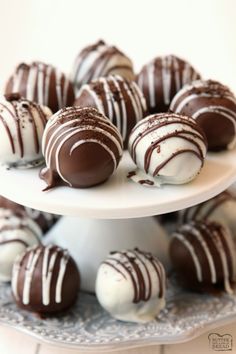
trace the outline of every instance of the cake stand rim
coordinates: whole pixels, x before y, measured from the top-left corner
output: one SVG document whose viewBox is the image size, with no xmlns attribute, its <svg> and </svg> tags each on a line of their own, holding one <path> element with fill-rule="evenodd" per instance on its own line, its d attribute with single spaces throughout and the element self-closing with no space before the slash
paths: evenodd
<svg viewBox="0 0 236 354">
<path fill-rule="evenodd" d="M 61 196 L 70 198 L 74 192 L 74 199 L 71 205 L 69 199 L 66 204 L 63 198 L 58 197 L 50 199 L 50 195 L 51 191 L 46 192 L 45 197 L 42 191 L 43 183 L 39 178 L 34 182 L 30 182 L 32 189 L 37 182 L 37 189 L 34 196 L 29 195 L 24 189 L 17 190 L 17 175 L 21 178 L 20 182 L 23 181 L 28 182 L 31 175 L 33 176 L 38 173 L 39 169 L 27 170 L 23 171 L 15 170 L 6 171 L 0 168 L 0 192 L 2 196 L 31 208 L 66 216 L 76 216 L 95 219 L 123 219 L 143 217 L 167 213 L 195 205 L 211 198 L 220 193 L 232 185 L 236 180 L 236 150 L 222 153 L 208 154 L 206 165 L 213 161 L 213 163 L 225 166 L 227 162 L 227 170 L 222 172 L 222 175 L 216 176 L 211 188 L 208 181 L 207 188 L 202 183 L 200 191 L 198 194 L 199 185 L 196 188 L 196 182 L 201 176 L 202 171 L 192 183 L 176 186 L 170 185 L 165 185 L 159 189 L 155 189 L 153 193 L 146 191 L 151 189 L 138 185 L 130 186 L 131 181 L 122 182 L 120 189 L 121 194 L 119 197 L 119 189 L 117 189 L 117 183 L 127 170 L 123 169 L 117 171 L 116 179 L 111 182 L 107 188 L 106 183 L 98 187 L 94 187 L 98 197 L 102 196 L 101 190 L 108 191 L 106 196 L 108 203 L 102 207 L 94 196 L 95 205 L 92 204 L 91 192 L 93 188 L 89 189 L 88 196 L 90 195 L 91 202 L 87 205 L 79 205 L 80 190 L 83 196 L 82 201 L 86 203 L 86 190 L 74 189 L 67 187 L 60 187 L 52 191 Z M 165 192 L 171 194 L 171 190 L 180 194 L 182 190 L 181 199 L 173 198 L 168 201 L 167 199 L 158 204 L 157 202 L 158 196 L 166 194 Z M 112 193 L 116 199 L 125 197 L 123 204 L 117 206 L 112 200 Z M 122 162 L 131 168 L 133 166 L 128 159 L 126 152 Z M 137 193 L 140 198 L 138 203 L 132 202 L 131 198 L 137 196 Z M 116 195 L 111 189 L 114 184 L 116 191 Z M 145 196 L 145 200 L 140 197 L 139 191 Z M 131 197 L 126 195 L 130 191 L 132 192 Z M 75 206 L 75 198 L 78 203 Z M 126 205 L 126 198 L 128 202 Z"/>
</svg>

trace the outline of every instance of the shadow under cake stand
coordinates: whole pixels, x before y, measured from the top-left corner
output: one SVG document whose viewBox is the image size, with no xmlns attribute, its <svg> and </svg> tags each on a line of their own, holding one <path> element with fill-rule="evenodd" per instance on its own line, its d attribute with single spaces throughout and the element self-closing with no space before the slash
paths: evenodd
<svg viewBox="0 0 236 354">
<path fill-rule="evenodd" d="M 159 188 L 145 187 L 134 183 L 126 178 L 128 172 L 134 170 L 135 166 L 126 151 L 116 173 L 105 184 L 89 189 L 74 189 L 66 187 L 59 187 L 46 192 L 41 192 L 45 185 L 38 177 L 39 169 L 21 170 L 0 170 L 0 194 L 7 198 L 25 206 L 56 214 L 64 215 L 45 239 L 68 248 L 76 260 L 80 268 L 90 267 L 94 274 L 94 257 L 101 249 L 106 255 L 106 249 L 112 250 L 137 246 L 151 251 L 159 237 L 164 239 L 162 231 L 157 235 L 156 220 L 151 216 L 170 212 L 189 207 L 209 199 L 223 191 L 236 181 L 236 151 L 208 155 L 205 165 L 198 177 L 187 185 L 165 185 Z M 33 315 L 17 309 L 11 298 L 9 285 L 0 285 L 0 323 L 14 327 L 46 342 L 63 346 L 96 351 L 126 348 L 148 345 L 183 342 L 192 339 L 206 330 L 234 321 L 236 314 L 236 296 L 213 297 L 209 295 L 190 294 L 179 289 L 171 280 L 167 294 L 167 308 L 160 315 L 157 321 L 141 325 L 116 321 L 101 309 L 93 295 L 82 294 L 76 306 L 64 316 L 41 321 Z M 94 280 L 93 276 L 86 284 L 86 277 L 83 278 L 83 288 L 92 291 Z M 164 243 L 160 243 L 161 253 L 166 252 Z M 169 261 L 163 258 L 164 263 Z"/>
</svg>

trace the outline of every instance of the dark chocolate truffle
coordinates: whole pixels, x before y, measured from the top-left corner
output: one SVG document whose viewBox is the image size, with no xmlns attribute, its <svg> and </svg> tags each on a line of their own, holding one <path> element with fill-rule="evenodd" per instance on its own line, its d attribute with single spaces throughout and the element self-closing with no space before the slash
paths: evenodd
<svg viewBox="0 0 236 354">
<path fill-rule="evenodd" d="M 53 225 L 54 225 L 59 218 L 59 216 L 57 215 L 52 214 L 40 211 L 35 209 L 29 208 L 14 202 L 1 196 L 0 197 L 0 208 L 3 208 L 11 210 L 15 215 L 22 217 L 27 217 L 31 219 L 38 225 L 44 235 Z"/>
<path fill-rule="evenodd" d="M 22 63 L 18 65 L 15 71 L 8 81 L 4 92 L 7 94 L 14 92 L 18 92 L 22 96 L 30 100 L 49 107 L 54 113 L 60 109 L 73 104 L 74 100 L 74 92 L 72 83 L 68 79 L 67 77 L 56 68 L 51 65 L 40 62 L 33 62 L 29 64 Z"/>
<path fill-rule="evenodd" d="M 80 52 L 75 61 L 71 77 L 72 81 L 73 81 L 76 92 L 79 90 L 82 85 L 90 82 L 94 79 L 114 74 L 117 74 L 132 81 L 135 77 L 133 70 L 133 65 L 131 61 L 127 56 L 114 46 L 108 45 L 104 41 L 100 40 L 94 44 L 86 47 Z"/>
<path fill-rule="evenodd" d="M 142 90 L 147 101 L 148 109 L 150 113 L 155 113 L 164 112 L 168 110 L 171 101 L 174 96 L 184 85 L 200 78 L 200 76 L 189 63 L 173 55 L 166 55 L 168 56 L 157 57 L 143 67 L 137 78 L 138 85 Z"/>
<path fill-rule="evenodd" d="M 129 81 L 117 75 L 101 78 L 93 81 L 89 84 L 84 85 L 79 92 L 74 104 L 74 105 L 84 107 L 92 107 L 96 108 L 113 122 L 119 130 L 122 136 L 124 142 L 124 146 L 127 147 L 129 134 L 136 123 L 144 117 L 146 113 L 146 101 L 137 84 L 133 81 Z"/>
<path fill-rule="evenodd" d="M 179 224 L 186 223 L 190 221 L 202 221 L 204 220 L 220 222 L 223 226 L 228 227 L 231 231 L 234 242 L 236 245 L 236 220 L 235 216 L 236 204 L 236 196 L 231 190 L 227 190 L 212 198 L 204 202 L 186 209 L 182 210 L 178 212 L 178 220 Z"/>
<path fill-rule="evenodd" d="M 0 165 L 6 167 L 25 168 L 34 167 L 43 163 L 44 161 L 41 150 L 41 142 L 44 129 L 48 119 L 52 114 L 50 109 L 23 98 L 20 97 L 19 94 L 6 95 L 5 99 L 2 99 L 0 103 L 0 122 L 2 123 L 0 126 L 0 139 L 1 143 L 0 156 Z"/>
<path fill-rule="evenodd" d="M 42 170 L 40 175 L 46 182 L 48 186 L 47 189 L 51 188 L 58 184 L 63 184 L 78 188 L 92 187 L 107 180 L 117 167 L 121 158 L 123 150 L 122 138 L 118 130 L 110 121 L 110 120 L 93 108 L 68 107 L 68 108 L 61 110 L 50 119 L 45 129 L 43 140 L 43 152 L 46 162 L 47 167 Z"/>
<path fill-rule="evenodd" d="M 129 151 L 131 156 L 137 167 L 136 171 L 132 171 L 128 176 L 134 181 L 144 185 L 153 186 L 160 186 L 160 184 L 180 184 L 187 183 L 194 179 L 200 171 L 204 163 L 207 149 L 206 139 L 202 130 L 192 118 L 174 113 L 161 113 L 149 116 L 140 121 L 133 129 L 129 138 Z"/>
<path fill-rule="evenodd" d="M 209 150 L 213 151 L 217 151 L 234 148 L 236 144 L 236 99 L 232 92 L 227 87 L 216 81 L 208 80 L 207 81 L 199 80 L 187 85 L 180 90 L 173 99 L 169 109 L 177 113 L 184 114 L 192 116 L 203 129 L 207 137 Z"/>
<path fill-rule="evenodd" d="M 236 279 L 236 255 L 232 238 L 231 233 L 219 223 L 213 222 L 192 222 L 183 225 L 174 233 L 170 246 L 170 255 L 174 268 L 178 274 L 184 286 L 189 289 L 203 291 L 224 290 L 228 293 L 232 293 L 232 285 Z"/>
<path fill-rule="evenodd" d="M 49 314 L 64 311 L 74 304 L 78 295 L 80 279 L 78 270 L 74 261 L 66 250 L 52 245 L 45 246 L 38 246 L 29 249 L 15 261 L 13 268 L 12 281 L 12 290 L 14 298 L 18 306 L 24 309 L 41 314 Z"/>
</svg>

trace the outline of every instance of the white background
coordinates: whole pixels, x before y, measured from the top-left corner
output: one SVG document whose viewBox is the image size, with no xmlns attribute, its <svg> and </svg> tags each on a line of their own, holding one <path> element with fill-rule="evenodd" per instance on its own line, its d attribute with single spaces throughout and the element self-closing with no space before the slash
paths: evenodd
<svg viewBox="0 0 236 354">
<path fill-rule="evenodd" d="M 101 38 L 120 47 L 133 59 L 137 70 L 147 61 L 158 55 L 173 53 L 188 59 L 202 73 L 205 78 L 215 78 L 229 85 L 236 93 L 236 0 L 230 0 L 128 0 L 0 0 L 0 42 L 1 46 L 0 71 L 0 89 L 4 86 L 6 79 L 20 61 L 29 61 L 33 59 L 39 59 L 57 66 L 66 72 L 70 72 L 72 64 L 77 53 L 84 46 Z"/>
</svg>

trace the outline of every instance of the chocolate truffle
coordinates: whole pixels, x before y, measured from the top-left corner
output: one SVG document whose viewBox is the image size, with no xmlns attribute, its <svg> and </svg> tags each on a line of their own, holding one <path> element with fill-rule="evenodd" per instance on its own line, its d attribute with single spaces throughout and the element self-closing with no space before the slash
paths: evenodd
<svg viewBox="0 0 236 354">
<path fill-rule="evenodd" d="M 24 206 L 14 202 L 1 196 L 0 197 L 0 208 L 3 208 L 12 210 L 16 215 L 21 217 L 25 217 L 25 216 L 33 220 L 40 228 L 43 234 L 44 234 L 56 223 L 60 216 L 52 214 L 33 209 Z"/>
<path fill-rule="evenodd" d="M 227 87 L 216 81 L 208 80 L 207 81 L 199 80 L 187 85 L 180 90 L 173 99 L 169 108 L 176 113 L 190 115 L 201 126 L 205 133 L 208 141 L 208 146 L 210 151 L 217 151 L 234 148 L 236 144 L 236 99 L 232 92 Z"/>
<path fill-rule="evenodd" d="M 144 185 L 157 186 L 161 184 L 181 184 L 190 182 L 200 171 L 203 165 L 207 149 L 206 140 L 204 134 L 201 129 L 192 118 L 178 114 L 168 113 L 161 113 L 149 116 L 139 122 L 132 130 L 129 140 L 129 151 L 133 160 L 137 166 L 137 170 L 129 173 L 128 177 L 137 182 Z"/>
<path fill-rule="evenodd" d="M 12 290 L 14 298 L 18 306 L 26 310 L 41 314 L 50 314 L 64 311 L 74 304 L 78 296 L 80 278 L 78 270 L 74 261 L 66 250 L 52 245 L 33 247 L 29 249 L 16 260 L 13 267 L 12 280 Z"/>
<path fill-rule="evenodd" d="M 224 226 L 229 228 L 232 234 L 235 244 L 236 242 L 236 220 L 235 216 L 236 204 L 236 196 L 232 191 L 227 190 L 212 198 L 204 202 L 189 208 L 179 211 L 178 215 L 178 220 L 179 224 L 186 223 L 190 221 L 206 221 L 204 220 L 220 222 Z"/>
<path fill-rule="evenodd" d="M 143 92 L 147 102 L 149 113 L 155 113 L 164 112 L 168 110 L 171 101 L 174 96 L 184 85 L 200 78 L 200 76 L 189 63 L 173 55 L 166 55 L 168 56 L 157 57 L 143 67 L 141 71 L 137 76 L 137 83 Z"/>
<path fill-rule="evenodd" d="M 96 282 L 96 293 L 98 300 L 103 308 L 107 310 L 111 315 L 117 319 L 124 321 L 137 322 L 147 322 L 153 320 L 165 306 L 165 296 L 166 280 L 164 268 L 157 258 L 150 253 L 144 252 L 137 249 L 133 250 L 112 252 L 104 262 L 99 266 Z"/>
<path fill-rule="evenodd" d="M 194 221 L 187 224 L 182 225 L 173 235 L 170 245 L 170 255 L 174 268 L 178 274 L 184 286 L 192 290 L 204 291 L 225 290 L 228 294 L 233 294 L 232 286 L 236 279 L 236 255 L 232 238 L 231 233 L 219 223 L 203 221 L 195 222 Z"/>
<path fill-rule="evenodd" d="M 36 61 L 29 64 L 22 63 L 18 65 L 15 71 L 6 84 L 5 93 L 9 94 L 13 92 L 18 92 L 22 96 L 30 100 L 49 107 L 54 113 L 60 109 L 73 104 L 74 100 L 74 92 L 72 83 L 68 79 L 67 77 L 56 68 L 51 65 Z"/>
<path fill-rule="evenodd" d="M 41 142 L 43 133 L 47 120 L 52 114 L 49 108 L 40 105 L 22 98 L 17 94 L 12 94 L 5 97 L 7 98 L 0 101 L 0 122 L 2 122 L 0 129 L 0 139 L 1 143 L 0 156 L 0 165 L 7 167 L 24 168 L 33 167 L 43 163 L 44 161 L 41 150 Z"/>
<path fill-rule="evenodd" d="M 136 123 L 146 115 L 146 101 L 137 84 L 133 81 L 129 81 L 117 75 L 101 78 L 93 81 L 89 84 L 84 85 L 79 92 L 74 104 L 74 105 L 84 107 L 93 107 L 97 109 L 111 120 L 119 130 L 123 139 L 125 148 L 127 148 L 129 134 Z"/>
<path fill-rule="evenodd" d="M 62 183 L 71 187 L 80 188 L 90 187 L 105 182 L 118 166 L 123 150 L 122 138 L 117 128 L 102 114 L 93 108 L 68 107 L 57 112 L 49 121 L 45 129 L 43 140 L 43 152 L 46 162 L 47 167 L 41 171 L 40 177 L 45 180 L 48 186 L 46 190 Z"/>
<path fill-rule="evenodd" d="M 14 261 L 18 255 L 24 252 L 27 247 L 35 245 L 40 243 L 41 237 L 41 231 L 37 224 L 32 220 L 25 216 L 20 217 L 13 213 L 11 210 L 0 208 L 0 282 L 6 282 L 11 280 L 12 269 Z"/>
<path fill-rule="evenodd" d="M 129 80 L 134 80 L 135 77 L 133 69 L 133 65 L 131 61 L 127 56 L 114 46 L 108 45 L 104 41 L 100 40 L 94 44 L 86 47 L 79 53 L 75 61 L 71 76 L 71 80 L 73 81 L 76 92 L 80 89 L 82 85 L 90 82 L 94 79 L 101 77 L 105 77 L 113 74 L 117 74 Z"/>
</svg>

